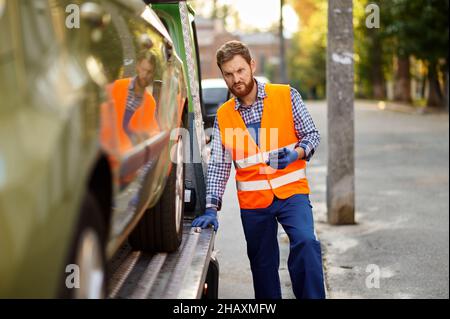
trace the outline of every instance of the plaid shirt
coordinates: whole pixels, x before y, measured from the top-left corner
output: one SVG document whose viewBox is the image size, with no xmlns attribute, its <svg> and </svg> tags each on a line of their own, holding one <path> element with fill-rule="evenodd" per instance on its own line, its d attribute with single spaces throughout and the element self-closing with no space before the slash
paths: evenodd
<svg viewBox="0 0 450 319">
<path fill-rule="evenodd" d="M 143 95 L 136 95 L 134 91 L 137 79 L 136 75 L 130 82 L 129 86 L 128 87 L 128 94 L 126 104 L 126 110 L 133 112 L 137 111 L 136 110 L 141 104 L 143 100 Z"/>
<path fill-rule="evenodd" d="M 128 87 L 128 93 L 126 103 L 126 108 L 122 124 L 122 126 L 125 132 L 130 136 L 132 132 L 128 126 L 132 116 L 141 105 L 143 101 L 143 95 L 137 95 L 134 91 L 137 79 L 136 75 L 130 82 L 129 86 Z"/>
<path fill-rule="evenodd" d="M 213 131 L 211 145 L 211 156 L 208 164 L 207 179 L 206 207 L 214 207 L 220 210 L 222 203 L 222 197 L 228 180 L 230 175 L 232 159 L 230 153 L 226 151 L 222 143 L 220 134 L 219 125 L 216 118 Z M 309 162 L 320 142 L 320 135 L 298 91 L 291 87 L 291 97 L 295 131 L 299 141 L 296 146 L 302 147 L 305 152 L 305 159 Z M 253 105 L 249 106 L 244 106 L 237 98 L 235 109 L 238 110 L 244 122 L 248 126 L 261 121 L 263 110 L 263 102 L 267 95 L 265 91 L 265 84 L 257 81 L 257 96 Z"/>
</svg>

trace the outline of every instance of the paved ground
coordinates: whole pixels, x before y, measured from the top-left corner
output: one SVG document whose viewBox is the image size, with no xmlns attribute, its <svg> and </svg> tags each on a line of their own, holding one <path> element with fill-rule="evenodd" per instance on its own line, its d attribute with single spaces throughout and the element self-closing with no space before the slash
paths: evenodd
<svg viewBox="0 0 450 319">
<path fill-rule="evenodd" d="M 358 102 L 356 106 L 356 217 L 357 225 L 333 227 L 326 223 L 325 183 L 327 154 L 326 119 L 326 106 L 324 102 L 309 102 L 308 107 L 322 135 L 322 143 L 308 170 L 312 191 L 311 198 L 313 202 L 317 233 L 322 241 L 328 298 L 449 298 L 449 131 L 448 114 L 410 114 L 403 109 L 398 112 L 380 110 L 374 103 Z M 239 213 L 233 178 L 230 178 L 224 198 L 224 208 L 220 215 L 220 228 L 217 236 L 216 247 L 221 268 L 219 298 L 253 298 L 252 282 Z M 283 298 L 293 298 L 286 265 L 289 244 L 280 226 L 281 270 Z M 376 288 L 367 288 L 370 284 Z"/>
</svg>

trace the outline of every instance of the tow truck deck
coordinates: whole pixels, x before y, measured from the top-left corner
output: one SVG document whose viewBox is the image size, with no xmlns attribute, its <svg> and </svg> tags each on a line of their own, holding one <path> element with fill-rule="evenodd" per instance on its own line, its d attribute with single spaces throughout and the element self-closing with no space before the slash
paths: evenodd
<svg viewBox="0 0 450 319">
<path fill-rule="evenodd" d="M 121 247 L 109 264 L 108 298 L 131 299 L 184 299 L 217 298 L 218 286 L 218 264 L 215 258 L 213 248 L 215 233 L 212 228 L 204 229 L 197 233 L 192 227 L 190 219 L 185 219 L 184 223 L 182 244 L 175 252 L 150 254 L 139 251 L 133 251 L 127 243 Z"/>
</svg>

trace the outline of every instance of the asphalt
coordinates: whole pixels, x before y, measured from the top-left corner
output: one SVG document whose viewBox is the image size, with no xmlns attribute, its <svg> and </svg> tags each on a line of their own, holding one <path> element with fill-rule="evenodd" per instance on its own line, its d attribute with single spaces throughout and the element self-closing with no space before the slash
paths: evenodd
<svg viewBox="0 0 450 319">
<path fill-rule="evenodd" d="M 366 101 L 357 101 L 355 105 L 355 145 L 356 225 L 346 226 L 330 226 L 326 220 L 327 127 L 326 102 L 307 102 L 307 106 L 322 136 L 322 142 L 310 164 L 307 173 L 312 190 L 311 195 L 317 232 L 322 245 L 327 292 L 327 298 L 449 298 L 449 130 L 448 113 L 422 112 L 406 108 L 387 107 Z M 217 235 L 216 245 L 220 267 L 219 298 L 253 299 L 252 282 L 234 183 L 233 172 L 223 198 L 223 209 L 219 214 L 220 227 Z M 279 237 L 281 254 L 280 273 L 282 284 L 283 298 L 294 298 L 287 270 L 288 241 L 280 226 Z"/>
</svg>

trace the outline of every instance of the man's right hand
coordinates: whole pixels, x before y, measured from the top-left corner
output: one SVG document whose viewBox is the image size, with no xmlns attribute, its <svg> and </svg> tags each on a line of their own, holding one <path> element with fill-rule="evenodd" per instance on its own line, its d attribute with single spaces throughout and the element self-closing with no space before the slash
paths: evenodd
<svg viewBox="0 0 450 319">
<path fill-rule="evenodd" d="M 219 226 L 217 216 L 217 210 L 214 208 L 207 208 L 204 214 L 200 216 L 193 220 L 192 225 L 192 227 L 197 227 L 206 228 L 210 225 L 213 225 L 215 231 L 217 231 Z"/>
</svg>

